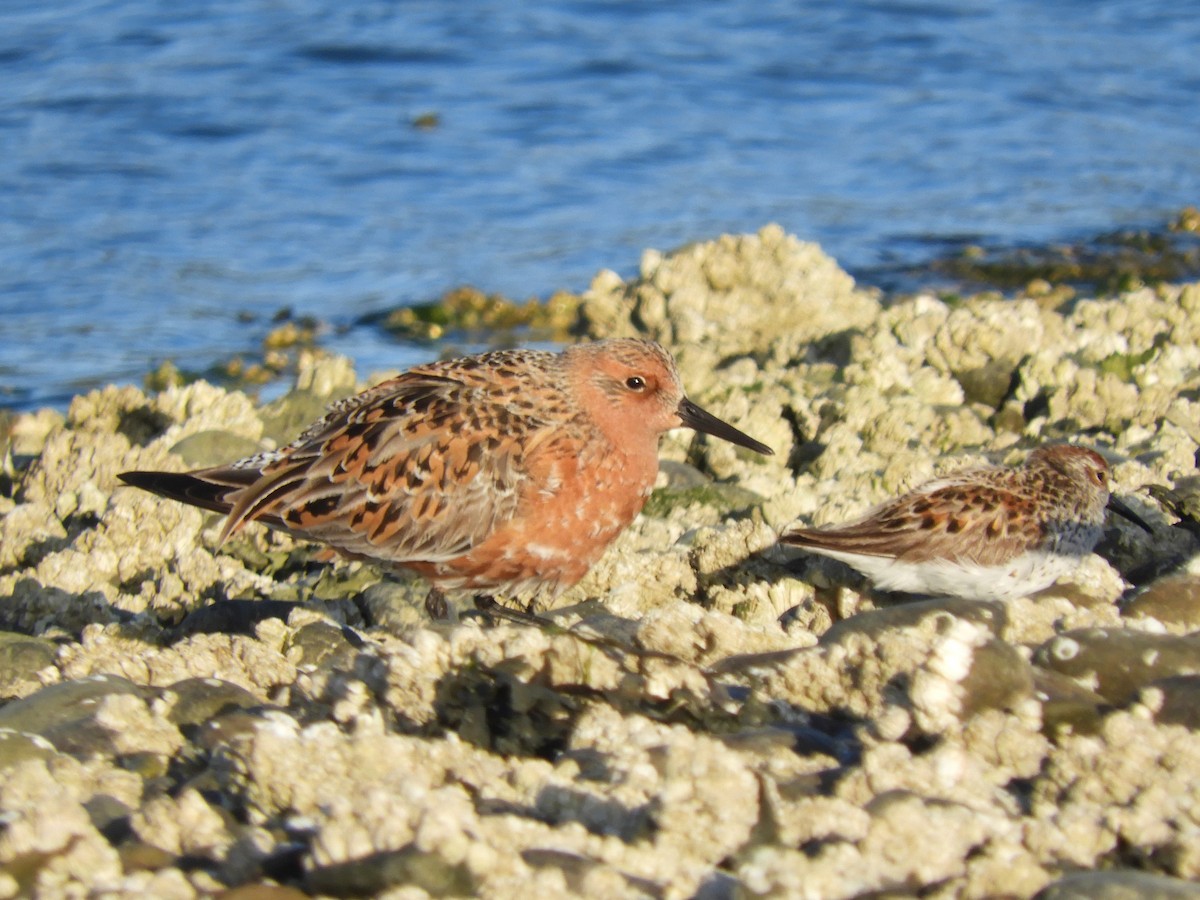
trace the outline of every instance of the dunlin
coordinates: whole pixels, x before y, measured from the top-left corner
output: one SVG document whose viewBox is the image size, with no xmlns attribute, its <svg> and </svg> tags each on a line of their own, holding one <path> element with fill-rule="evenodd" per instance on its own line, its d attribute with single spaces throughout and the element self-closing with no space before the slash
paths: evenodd
<svg viewBox="0 0 1200 900">
<path fill-rule="evenodd" d="M 1034 450 L 1020 468 L 976 467 L 928 482 L 903 496 L 876 507 L 856 522 L 822 529 L 798 529 L 782 535 L 781 541 L 846 563 L 869 577 L 878 589 L 983 600 L 1007 599 L 1035 593 L 1074 569 L 1095 546 L 1101 534 L 1107 506 L 1150 532 L 1149 527 L 1110 492 L 1110 473 L 1108 463 L 1095 451 L 1074 445 L 1047 445 Z"/>
<path fill-rule="evenodd" d="M 326 543 L 347 557 L 415 571 L 433 583 L 426 607 L 434 617 L 446 614 L 445 590 L 555 597 L 578 581 L 643 507 L 657 477 L 657 442 L 664 432 L 683 425 L 767 455 L 771 449 L 697 406 L 686 398 L 672 357 L 657 343 L 632 338 L 575 345 L 558 354 L 529 350 L 505 350 L 419 366 L 337 404 L 290 445 L 225 465 L 183 473 L 131 471 L 120 476 L 124 482 L 185 503 L 226 514 L 221 541 L 255 520 L 301 538 Z"/>
</svg>

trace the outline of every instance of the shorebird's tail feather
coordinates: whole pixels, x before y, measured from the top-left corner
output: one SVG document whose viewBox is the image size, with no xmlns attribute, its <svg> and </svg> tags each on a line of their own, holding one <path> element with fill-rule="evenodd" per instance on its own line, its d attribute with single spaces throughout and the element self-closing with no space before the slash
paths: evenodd
<svg viewBox="0 0 1200 900">
<path fill-rule="evenodd" d="M 241 487 L 202 478 L 196 473 L 180 473 L 160 471 L 131 471 L 122 473 L 118 476 L 125 484 L 157 494 L 161 496 L 212 511 L 227 514 L 232 506 L 232 501 L 227 498 Z"/>
</svg>

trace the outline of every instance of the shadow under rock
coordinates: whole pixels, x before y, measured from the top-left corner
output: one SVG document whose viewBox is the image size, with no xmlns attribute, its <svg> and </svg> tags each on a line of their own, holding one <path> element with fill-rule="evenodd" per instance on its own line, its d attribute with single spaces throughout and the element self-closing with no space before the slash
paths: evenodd
<svg viewBox="0 0 1200 900">
<path fill-rule="evenodd" d="M 394 888 L 413 886 L 434 897 L 467 897 L 476 895 L 478 886 L 476 878 L 464 862 L 450 860 L 437 849 L 422 849 L 413 843 L 399 849 L 379 851 L 360 857 L 313 868 L 306 872 L 303 882 L 305 888 L 312 893 L 340 897 L 366 897 L 377 896 Z"/>
<path fill-rule="evenodd" d="M 547 785 L 538 792 L 533 813 L 536 818 L 551 825 L 574 823 L 581 825 L 591 833 L 600 836 L 614 836 L 627 843 L 651 839 L 657 828 L 655 816 L 661 801 L 655 798 L 636 807 L 630 808 L 616 800 L 598 796 L 587 791 L 558 785 Z"/>
<path fill-rule="evenodd" d="M 553 868 L 561 872 L 569 890 L 582 896 L 587 893 L 587 877 L 596 868 L 606 866 L 604 862 L 579 854 L 552 848 L 531 848 L 521 851 L 521 856 L 524 862 L 534 868 L 542 869 Z M 652 898 L 665 897 L 665 892 L 661 886 L 644 878 L 623 871 L 618 873 L 627 884 L 631 895 Z"/>
<path fill-rule="evenodd" d="M 508 668 L 528 669 L 528 660 L 514 660 L 495 666 L 464 667 L 445 676 L 439 684 L 435 703 L 440 727 L 456 731 L 464 740 L 494 752 L 558 759 L 568 745 L 578 717 L 589 703 L 601 702 L 625 715 L 643 716 L 665 724 L 677 724 L 732 744 L 768 741 L 802 756 L 825 754 L 844 766 L 854 764 L 861 754 L 861 745 L 854 732 L 857 722 L 801 710 L 756 695 L 743 681 L 739 659 L 763 662 L 774 657 L 786 658 L 792 651 L 727 659 L 712 667 L 702 667 L 666 652 L 641 648 L 637 642 L 637 623 L 603 612 L 589 616 L 566 630 L 547 617 L 532 617 L 521 625 L 565 633 L 607 655 L 627 673 L 617 688 L 603 689 L 585 684 L 552 684 L 544 671 L 525 681 Z M 641 688 L 649 661 L 679 665 L 697 672 L 708 682 L 709 690 L 700 695 L 681 688 L 666 698 L 648 696 Z M 603 760 L 589 759 L 582 776 L 603 779 Z"/>
<path fill-rule="evenodd" d="M 232 634 L 253 635 L 258 624 L 273 617 L 286 622 L 292 610 L 304 605 L 300 602 L 263 599 L 223 599 L 192 610 L 175 626 L 167 630 L 166 635 L 168 643 L 174 643 L 196 634 Z"/>
<path fill-rule="evenodd" d="M 135 615 L 112 605 L 104 594 L 98 591 L 75 593 L 43 584 L 35 578 L 25 577 L 16 582 L 9 594 L 0 597 L 0 628 L 30 635 L 54 626 L 78 638 L 85 626 L 95 624 L 105 625 L 133 622 Z"/>
<path fill-rule="evenodd" d="M 561 690 L 522 680 L 505 671 L 503 663 L 495 667 L 467 667 L 447 673 L 438 683 L 434 705 L 439 726 L 456 733 L 468 743 L 504 755 L 533 756 L 549 760 L 556 758 L 565 747 L 581 709 L 581 703 Z M 512 665 L 524 665 L 523 661 L 515 660 Z"/>
</svg>

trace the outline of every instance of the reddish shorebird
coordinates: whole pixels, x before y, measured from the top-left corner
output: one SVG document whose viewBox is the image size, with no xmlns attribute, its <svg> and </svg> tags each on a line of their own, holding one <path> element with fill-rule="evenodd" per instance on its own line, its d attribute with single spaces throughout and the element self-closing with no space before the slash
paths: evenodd
<svg viewBox="0 0 1200 900">
<path fill-rule="evenodd" d="M 767 455 L 771 449 L 697 406 L 686 398 L 672 357 L 658 343 L 630 338 L 575 345 L 558 354 L 529 350 L 506 350 L 419 366 L 337 404 L 290 445 L 225 465 L 183 473 L 131 471 L 119 475 L 126 483 L 189 504 L 226 514 L 221 541 L 255 520 L 298 537 L 328 544 L 345 556 L 418 572 L 434 585 L 425 606 L 435 618 L 447 614 L 443 590 L 556 596 L 578 581 L 641 510 L 656 480 L 658 439 L 665 432 L 683 425 Z"/>
<path fill-rule="evenodd" d="M 1008 599 L 1035 593 L 1074 569 L 1095 546 L 1101 534 L 1107 506 L 1149 532 L 1151 528 L 1111 493 L 1108 463 L 1095 451 L 1074 445 L 1047 445 L 1034 450 L 1020 468 L 975 467 L 929 482 L 902 496 L 877 507 L 855 522 L 827 528 L 794 530 L 781 536 L 781 541 L 846 563 L 869 577 L 878 589 L 983 600 Z"/>
</svg>

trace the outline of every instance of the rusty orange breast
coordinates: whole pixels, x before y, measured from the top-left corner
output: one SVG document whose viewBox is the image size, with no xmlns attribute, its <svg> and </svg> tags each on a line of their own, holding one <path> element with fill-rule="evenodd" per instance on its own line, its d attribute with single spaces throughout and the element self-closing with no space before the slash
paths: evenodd
<svg viewBox="0 0 1200 900">
<path fill-rule="evenodd" d="M 527 459 L 529 477 L 517 515 L 491 532 L 482 542 L 460 557 L 419 570 L 449 587 L 549 590 L 555 596 L 579 581 L 613 541 L 640 512 L 653 486 L 657 471 L 657 452 L 631 454 L 604 441 L 589 440 L 556 445 Z"/>
</svg>

